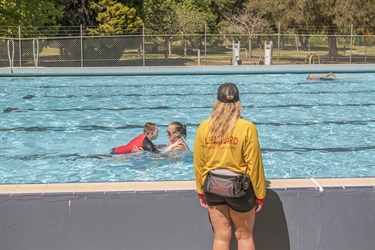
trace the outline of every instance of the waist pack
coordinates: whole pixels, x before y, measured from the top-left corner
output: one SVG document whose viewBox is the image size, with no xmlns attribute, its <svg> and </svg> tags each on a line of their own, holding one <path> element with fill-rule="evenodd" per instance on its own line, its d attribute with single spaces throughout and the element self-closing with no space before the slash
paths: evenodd
<svg viewBox="0 0 375 250">
<path fill-rule="evenodd" d="M 245 195 L 245 191 L 249 188 L 250 184 L 250 180 L 248 174 L 241 174 L 225 169 L 216 169 L 209 172 L 202 187 L 203 191 L 215 194 L 224 197 L 241 197 Z"/>
</svg>

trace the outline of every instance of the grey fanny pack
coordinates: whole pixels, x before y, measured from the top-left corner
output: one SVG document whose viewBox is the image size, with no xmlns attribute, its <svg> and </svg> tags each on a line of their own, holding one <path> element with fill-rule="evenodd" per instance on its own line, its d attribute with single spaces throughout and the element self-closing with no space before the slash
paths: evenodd
<svg viewBox="0 0 375 250">
<path fill-rule="evenodd" d="M 225 169 L 216 169 L 209 172 L 202 187 L 204 192 L 212 193 L 224 197 L 241 197 L 245 195 L 246 191 L 250 185 L 250 177 L 246 174 L 241 174 Z"/>
</svg>

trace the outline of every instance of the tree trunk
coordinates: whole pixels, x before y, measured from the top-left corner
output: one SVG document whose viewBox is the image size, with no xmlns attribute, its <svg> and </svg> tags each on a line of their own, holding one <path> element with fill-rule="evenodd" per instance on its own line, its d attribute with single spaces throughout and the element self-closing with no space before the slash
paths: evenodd
<svg viewBox="0 0 375 250">
<path fill-rule="evenodd" d="M 187 39 L 188 38 L 184 37 L 184 57 L 187 57 Z"/>
<path fill-rule="evenodd" d="M 164 58 L 168 59 L 167 58 L 169 57 L 170 51 L 169 42 L 170 44 L 170 39 L 169 37 L 165 37 L 164 42 Z"/>
<path fill-rule="evenodd" d="M 335 33 L 334 31 L 328 31 L 328 45 L 329 49 L 328 54 L 328 60 L 333 61 L 337 61 L 338 54 L 337 43 Z"/>
<path fill-rule="evenodd" d="M 249 37 L 248 40 L 248 54 L 249 52 L 248 56 L 251 60 L 252 56 L 252 46 L 251 37 Z"/>
<path fill-rule="evenodd" d="M 259 36 L 257 38 L 257 44 L 260 49 L 262 49 L 263 45 L 262 43 L 262 39 L 261 38 L 263 37 Z"/>
<path fill-rule="evenodd" d="M 304 36 L 306 37 L 300 36 L 299 35 L 299 40 L 301 45 L 301 49 L 305 51 L 308 51 L 308 45 L 310 36 Z"/>
</svg>

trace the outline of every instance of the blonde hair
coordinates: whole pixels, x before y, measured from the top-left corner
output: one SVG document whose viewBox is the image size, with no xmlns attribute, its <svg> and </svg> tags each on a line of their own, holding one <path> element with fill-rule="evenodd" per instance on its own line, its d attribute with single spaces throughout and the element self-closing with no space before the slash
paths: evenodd
<svg viewBox="0 0 375 250">
<path fill-rule="evenodd" d="M 231 132 L 234 127 L 236 120 L 241 116 L 242 108 L 241 102 L 239 101 L 232 103 L 226 103 L 220 102 L 216 100 L 214 104 L 213 109 L 210 116 L 208 120 L 210 125 L 210 139 L 214 142 L 218 142 L 225 141 L 229 137 Z"/>
<path fill-rule="evenodd" d="M 144 126 L 144 134 L 146 134 L 146 135 L 155 130 L 156 130 L 157 125 L 156 124 L 151 122 L 147 122 Z"/>
</svg>

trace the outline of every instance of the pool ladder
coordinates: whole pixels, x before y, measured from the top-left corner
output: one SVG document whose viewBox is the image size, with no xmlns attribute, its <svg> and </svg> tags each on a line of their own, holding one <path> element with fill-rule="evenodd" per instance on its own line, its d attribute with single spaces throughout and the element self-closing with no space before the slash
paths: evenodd
<svg viewBox="0 0 375 250">
<path fill-rule="evenodd" d="M 8 56 L 10 67 L 10 68 L 13 74 L 14 60 L 14 40 L 8 40 L 7 42 Z"/>
<path fill-rule="evenodd" d="M 13 39 L 11 39 L 7 41 L 8 56 L 10 68 L 13 73 L 14 64 L 15 52 L 15 44 Z M 37 67 L 38 67 L 39 55 L 39 40 L 37 39 L 33 39 L 33 45 L 32 49 L 34 62 L 34 66 Z M 22 58 L 20 55 L 20 67 Z M 20 47 L 19 49 L 21 50 L 21 46 L 18 47 Z M 20 54 L 21 56 L 21 52 L 20 50 Z"/>
</svg>

